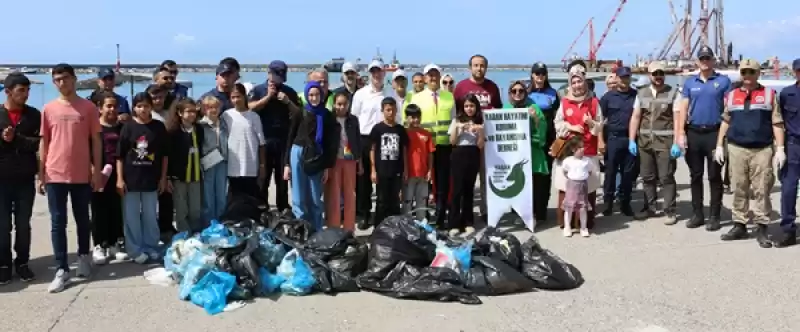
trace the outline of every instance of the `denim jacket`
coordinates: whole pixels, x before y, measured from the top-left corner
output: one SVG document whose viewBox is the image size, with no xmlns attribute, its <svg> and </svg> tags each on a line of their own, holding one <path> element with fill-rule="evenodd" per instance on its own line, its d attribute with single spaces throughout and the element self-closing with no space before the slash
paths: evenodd
<svg viewBox="0 0 800 332">
<path fill-rule="evenodd" d="M 229 134 L 228 129 L 224 122 L 220 119 L 217 123 L 220 128 L 219 136 L 209 120 L 204 117 L 199 122 L 204 131 L 204 139 L 202 144 L 201 155 L 204 156 L 216 148 L 218 148 L 223 157 L 227 160 L 228 154 L 228 138 Z"/>
</svg>

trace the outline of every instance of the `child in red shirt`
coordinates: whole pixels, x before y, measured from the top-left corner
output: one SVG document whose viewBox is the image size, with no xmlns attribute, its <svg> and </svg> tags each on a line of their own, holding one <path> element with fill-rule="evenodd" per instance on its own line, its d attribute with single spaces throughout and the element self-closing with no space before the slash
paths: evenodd
<svg viewBox="0 0 800 332">
<path fill-rule="evenodd" d="M 421 118 L 421 110 L 416 104 L 409 104 L 406 109 L 406 122 L 408 125 L 407 132 L 409 140 L 409 144 L 407 160 L 409 165 L 408 176 L 408 180 L 403 191 L 404 203 L 404 209 L 406 213 L 412 211 L 412 206 L 415 202 L 416 215 L 416 219 L 427 222 L 425 208 L 427 208 L 429 183 L 431 179 L 433 160 L 433 154 L 435 147 L 431 133 L 420 126 Z"/>
</svg>

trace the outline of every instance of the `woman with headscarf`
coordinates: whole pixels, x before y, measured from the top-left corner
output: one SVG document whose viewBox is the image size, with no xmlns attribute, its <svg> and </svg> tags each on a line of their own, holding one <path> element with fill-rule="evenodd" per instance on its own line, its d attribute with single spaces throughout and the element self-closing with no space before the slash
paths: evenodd
<svg viewBox="0 0 800 332">
<path fill-rule="evenodd" d="M 323 184 L 327 182 L 328 170 L 334 166 L 338 151 L 340 136 L 336 129 L 337 124 L 333 114 L 326 107 L 323 101 L 327 98 L 320 84 L 314 80 L 306 84 L 304 94 L 306 102 L 303 111 L 291 114 L 288 141 L 284 172 L 284 180 L 291 180 L 291 198 L 293 214 L 296 218 L 308 221 L 318 230 L 322 230 L 323 222 L 322 216 L 323 210 L 322 196 L 324 191 Z"/>
<path fill-rule="evenodd" d="M 545 123 L 542 128 L 546 128 L 544 147 L 545 152 L 552 145 L 556 138 L 555 128 L 553 123 L 555 116 L 560 104 L 560 98 L 558 92 L 551 85 L 548 76 L 549 72 L 547 66 L 541 62 L 537 62 L 532 67 L 531 72 L 530 85 L 528 91 L 528 98 L 537 106 L 544 117 L 539 119 Z M 553 163 L 553 157 L 545 153 L 546 164 L 548 172 L 536 179 L 534 188 L 540 188 L 534 190 L 534 213 L 538 223 L 546 220 L 547 216 L 546 211 L 550 198 L 552 182 L 552 174 L 548 171 L 552 169 Z"/>
<path fill-rule="evenodd" d="M 545 221 L 547 217 L 547 209 L 549 198 L 551 183 L 549 159 L 546 150 L 550 147 L 547 143 L 547 138 L 550 126 L 553 126 L 551 121 L 549 125 L 546 116 L 536 102 L 528 97 L 528 90 L 522 81 L 515 81 L 510 85 L 508 90 L 509 96 L 509 102 L 504 108 L 525 108 L 529 109 L 530 119 L 530 132 L 531 155 L 530 164 L 532 168 L 533 180 L 534 185 L 533 190 L 533 209 L 535 220 L 539 223 Z"/>
<path fill-rule="evenodd" d="M 454 91 L 455 87 L 455 82 L 454 78 L 451 74 L 447 73 L 446 73 L 441 76 L 440 82 L 441 86 L 441 87 L 445 88 L 448 91 L 452 93 Z"/>
<path fill-rule="evenodd" d="M 583 139 L 584 145 L 584 155 L 590 158 L 595 168 L 599 170 L 599 162 L 602 157 L 598 151 L 604 149 L 603 143 L 598 139 L 604 120 L 599 105 L 599 101 L 589 90 L 586 83 L 585 72 L 578 70 L 569 72 L 569 87 L 566 94 L 561 100 L 560 108 L 556 112 L 554 122 L 556 135 L 561 138 L 569 138 L 579 134 Z M 566 177 L 559 161 L 555 161 L 553 169 L 554 184 L 558 192 L 558 211 L 557 218 L 559 226 L 563 228 L 564 218 L 562 204 L 565 197 Z M 590 176 L 588 180 L 588 198 L 592 211 L 595 211 L 596 199 L 596 192 L 601 183 L 599 172 Z M 594 213 L 590 212 L 587 226 L 590 230 L 594 224 Z M 572 221 L 580 219 L 573 216 Z M 573 225 L 572 229 L 576 229 L 577 225 Z"/>
</svg>

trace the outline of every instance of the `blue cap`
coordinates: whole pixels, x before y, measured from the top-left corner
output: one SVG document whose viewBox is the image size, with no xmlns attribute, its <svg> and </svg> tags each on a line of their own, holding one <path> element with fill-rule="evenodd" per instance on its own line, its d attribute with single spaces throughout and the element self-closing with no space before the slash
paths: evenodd
<svg viewBox="0 0 800 332">
<path fill-rule="evenodd" d="M 710 46 L 705 45 L 707 46 L 703 46 L 698 50 L 697 57 L 700 58 L 705 57 L 709 57 L 713 58 L 714 57 L 714 53 Z"/>
<path fill-rule="evenodd" d="M 615 74 L 619 77 L 630 77 L 632 74 L 632 72 L 630 68 L 625 66 L 621 67 L 619 67 L 615 70 Z"/>
<path fill-rule="evenodd" d="M 800 70 L 800 58 L 796 59 L 795 59 L 792 64 L 792 69 L 795 71 Z"/>
<path fill-rule="evenodd" d="M 226 63 L 220 63 L 216 69 L 216 75 L 231 73 L 234 71 L 234 68 L 228 64 Z"/>
<path fill-rule="evenodd" d="M 285 82 L 287 78 L 288 67 L 284 61 L 278 60 L 273 60 L 268 66 L 268 70 L 276 76 L 282 81 L 278 82 L 273 82 L 279 84 Z"/>
<path fill-rule="evenodd" d="M 110 68 L 102 68 L 98 73 L 98 78 L 102 79 L 108 77 L 113 77 L 117 74 Z"/>
</svg>

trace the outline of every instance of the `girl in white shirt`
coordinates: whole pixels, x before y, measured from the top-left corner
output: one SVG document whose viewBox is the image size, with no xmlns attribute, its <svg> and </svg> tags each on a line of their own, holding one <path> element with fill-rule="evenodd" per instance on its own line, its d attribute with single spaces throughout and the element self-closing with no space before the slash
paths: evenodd
<svg viewBox="0 0 800 332">
<path fill-rule="evenodd" d="M 564 224 L 563 233 L 565 237 L 571 237 L 573 233 L 571 219 L 574 211 L 578 210 L 580 221 L 580 232 L 583 237 L 589 237 L 590 235 L 587 225 L 588 218 L 587 211 L 591 209 L 591 205 L 588 200 L 588 180 L 591 175 L 597 172 L 591 159 L 583 154 L 584 151 L 582 137 L 576 135 L 569 140 L 565 148 L 567 157 L 561 163 L 563 171 L 567 180 L 565 194 L 565 198 L 562 204 L 562 208 L 564 211 Z"/>
</svg>

